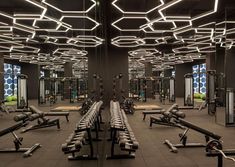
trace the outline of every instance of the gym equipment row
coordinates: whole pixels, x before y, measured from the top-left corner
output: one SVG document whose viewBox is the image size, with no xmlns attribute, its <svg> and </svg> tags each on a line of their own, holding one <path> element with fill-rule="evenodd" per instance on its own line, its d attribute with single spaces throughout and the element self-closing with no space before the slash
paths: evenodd
<svg viewBox="0 0 235 167">
<path fill-rule="evenodd" d="M 48 104 L 52 105 L 56 103 L 57 100 L 62 101 L 60 100 L 64 100 L 64 94 L 66 90 L 64 90 L 65 84 L 65 82 L 68 82 L 69 92 L 69 97 L 70 103 L 73 103 L 82 99 L 86 98 L 87 94 L 87 81 L 83 79 L 74 77 L 63 77 L 51 78 L 41 77 L 39 80 L 39 93 L 38 104 L 43 105 Z"/>
<path fill-rule="evenodd" d="M 187 143 L 188 136 L 187 135 L 188 131 L 191 129 L 200 133 L 204 135 L 205 135 L 205 137 L 206 143 L 210 141 L 210 139 L 213 139 L 218 140 L 222 137 L 220 136 L 200 127 L 189 122 L 181 118 L 178 119 L 175 119 L 174 121 L 179 124 L 185 127 L 186 128 L 184 132 L 180 134 L 179 133 L 180 141 L 182 143 L 178 144 L 172 144 L 169 140 L 165 140 L 164 144 L 165 144 L 169 147 L 172 152 L 177 153 L 178 151 L 177 147 L 178 148 L 195 147 L 205 147 L 206 145 L 207 144 L 199 143 Z"/>
<path fill-rule="evenodd" d="M 134 98 L 137 97 L 137 99 L 142 100 L 140 101 L 146 102 L 147 98 L 146 95 L 147 83 L 150 82 L 152 82 L 151 83 L 153 98 L 155 98 L 155 95 L 159 94 L 159 99 L 164 105 L 166 99 L 169 99 L 169 102 L 175 102 L 175 78 L 173 77 L 145 77 L 143 78 L 139 78 L 131 79 L 130 82 L 130 97 Z"/>
<path fill-rule="evenodd" d="M 99 125 L 97 124 L 100 124 L 99 117 L 101 106 L 104 103 L 101 101 L 97 102 L 94 102 L 87 113 L 82 117 L 76 126 L 75 130 L 74 131 L 69 137 L 66 141 L 66 143 L 62 144 L 62 151 L 66 154 L 73 154 L 70 156 L 68 156 L 68 160 L 93 160 L 97 159 L 97 157 L 94 153 L 93 142 L 94 140 L 99 141 L 100 141 L 98 134 L 99 130 Z M 75 154 L 80 152 L 80 151 L 85 145 L 89 145 L 90 150 L 90 154 L 79 155 Z M 92 134 L 91 134 L 93 126 L 95 129 L 95 139 L 92 138 Z"/>
<path fill-rule="evenodd" d="M 120 106 L 119 102 L 110 101 L 110 112 L 111 116 L 110 123 L 110 128 L 111 146 L 111 155 L 106 158 L 109 159 L 116 159 L 131 158 L 135 158 L 135 153 L 138 148 L 139 148 L 139 144 L 136 139 L 132 130 L 129 124 L 126 116 L 124 111 L 120 108 Z M 129 153 L 127 154 L 115 154 L 115 144 L 119 144 L 120 149 L 123 151 L 125 151 Z"/>
<path fill-rule="evenodd" d="M 10 133 L 12 134 L 14 139 L 13 141 L 15 148 L 8 148 L 0 149 L 0 153 L 6 153 L 19 152 L 23 152 L 23 157 L 28 157 L 32 155 L 34 151 L 38 149 L 38 148 L 42 146 L 38 143 L 34 144 L 32 147 L 26 148 L 21 148 L 22 143 L 23 139 L 23 137 L 18 137 L 14 131 L 15 131 L 23 127 L 27 126 L 28 123 L 26 122 L 22 122 L 18 123 L 2 130 L 0 132 L 0 137 L 1 137 Z"/>
<path fill-rule="evenodd" d="M 180 129 L 185 129 L 185 127 L 175 121 L 175 119 L 178 120 L 180 118 L 185 118 L 185 113 L 184 113 L 181 111 L 179 111 L 178 106 L 177 104 L 174 104 L 165 111 L 163 110 L 159 113 L 162 115 L 158 117 L 152 116 L 150 116 L 150 127 L 152 127 L 152 124 L 156 124 L 168 126 L 182 128 Z"/>
</svg>

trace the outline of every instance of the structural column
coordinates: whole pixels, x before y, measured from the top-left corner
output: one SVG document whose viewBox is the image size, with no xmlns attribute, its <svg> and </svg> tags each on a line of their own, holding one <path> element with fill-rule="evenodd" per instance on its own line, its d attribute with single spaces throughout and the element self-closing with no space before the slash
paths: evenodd
<svg viewBox="0 0 235 167">
<path fill-rule="evenodd" d="M 234 78 L 235 66 L 234 64 L 235 60 L 235 49 L 233 46 L 231 49 L 225 50 L 225 63 L 224 61 L 225 72 L 227 87 L 228 88 L 233 88 L 235 91 L 235 76 Z"/>
<path fill-rule="evenodd" d="M 40 72 L 40 66 L 36 64 L 22 63 L 21 66 L 21 74 L 27 75 L 28 77 L 27 84 L 28 82 L 28 99 L 38 99 L 39 82 Z"/>
<path fill-rule="evenodd" d="M 215 65 L 216 61 L 215 62 L 216 58 L 216 54 L 214 53 L 208 53 L 206 56 L 206 69 L 209 70 L 215 70 L 216 66 L 216 63 Z"/>
<path fill-rule="evenodd" d="M 176 97 L 184 97 L 184 75 L 188 73 L 192 73 L 192 64 L 190 63 L 184 63 L 186 64 L 181 64 L 175 65 L 175 85 L 176 89 L 175 87 L 176 92 L 174 93 L 176 93 Z"/>
<path fill-rule="evenodd" d="M 152 86 L 152 82 L 151 80 L 147 80 L 146 85 L 146 97 L 149 98 L 153 97 L 153 94 L 152 89 L 153 91 Z M 153 76 L 152 66 L 151 62 L 146 62 L 145 65 L 145 76 L 148 77 L 148 78 Z"/>
<path fill-rule="evenodd" d="M 72 67 L 73 63 L 71 62 L 66 62 L 64 65 L 64 77 L 71 77 L 73 76 Z M 64 84 L 64 95 L 65 97 L 63 98 L 68 99 L 70 98 L 70 84 L 68 80 L 66 80 Z"/>
</svg>

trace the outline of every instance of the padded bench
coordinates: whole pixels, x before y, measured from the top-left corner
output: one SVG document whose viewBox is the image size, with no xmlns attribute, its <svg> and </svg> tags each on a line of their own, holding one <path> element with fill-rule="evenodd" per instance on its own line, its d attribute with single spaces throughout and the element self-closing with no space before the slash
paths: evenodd
<svg viewBox="0 0 235 167">
<path fill-rule="evenodd" d="M 146 115 L 157 114 L 161 114 L 166 110 L 161 110 L 163 109 L 159 110 L 161 109 L 157 110 L 147 110 L 142 112 L 143 116 L 143 120 L 145 120 L 146 116 Z"/>
<path fill-rule="evenodd" d="M 68 123 L 69 119 L 68 118 L 69 115 L 69 112 L 44 112 L 32 105 L 29 107 L 33 114 L 34 113 L 43 113 L 43 115 L 48 116 L 65 116 Z"/>
</svg>

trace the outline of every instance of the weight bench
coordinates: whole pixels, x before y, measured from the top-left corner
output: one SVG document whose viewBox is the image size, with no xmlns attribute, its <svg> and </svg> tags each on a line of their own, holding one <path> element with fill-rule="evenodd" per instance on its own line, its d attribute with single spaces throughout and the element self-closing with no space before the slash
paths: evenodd
<svg viewBox="0 0 235 167">
<path fill-rule="evenodd" d="M 15 131 L 23 127 L 24 127 L 29 123 L 23 122 L 19 123 L 18 123 L 8 128 L 4 129 L 0 131 L 0 137 L 5 135 L 9 133 L 11 133 L 12 134 L 14 138 L 13 142 L 15 146 L 15 148 L 10 148 L 0 149 L 0 153 L 4 153 L 19 152 L 24 152 L 23 157 L 28 157 L 32 155 L 32 153 L 40 147 L 42 146 L 38 143 L 34 144 L 32 147 L 28 148 L 23 148 L 19 147 L 22 145 L 23 138 L 22 137 L 18 137 L 15 133 L 14 131 Z"/>
<path fill-rule="evenodd" d="M 180 118 L 174 122 L 178 123 L 187 128 L 182 134 L 179 134 L 181 144 L 172 144 L 169 140 L 165 140 L 164 144 L 165 144 L 169 147 L 172 152 L 176 153 L 178 152 L 177 148 L 195 147 L 205 147 L 206 145 L 207 144 L 197 143 L 187 143 L 187 134 L 189 130 L 190 129 L 194 130 L 205 135 L 205 137 L 206 143 L 210 141 L 210 138 L 218 140 L 222 137 L 221 136 L 214 134 L 214 133 L 202 128 L 195 125 L 187 121 Z"/>
<path fill-rule="evenodd" d="M 36 106 L 31 105 L 29 108 L 32 113 L 42 113 L 46 116 L 65 116 L 65 117 L 67 121 L 68 122 L 69 122 L 68 115 L 69 117 L 69 112 L 44 112 L 35 107 Z"/>
<path fill-rule="evenodd" d="M 147 110 L 142 112 L 143 116 L 143 121 L 144 119 L 145 121 L 146 115 L 158 114 L 162 114 L 162 112 L 166 111 L 164 110 Z"/>
<path fill-rule="evenodd" d="M 182 112 L 178 110 L 178 106 L 176 103 L 174 104 L 170 107 L 166 110 L 168 111 L 162 110 L 162 112 L 160 114 L 162 115 L 158 117 L 152 116 L 150 118 L 150 127 L 152 127 L 152 124 L 156 124 L 168 126 L 178 127 L 184 129 L 184 127 L 179 124 L 175 123 L 173 120 L 173 119 L 184 118 L 185 118 L 185 114 Z"/>
<path fill-rule="evenodd" d="M 58 129 L 60 129 L 60 123 L 58 118 L 50 119 L 46 118 L 44 114 L 42 113 L 34 113 L 34 114 L 27 112 L 29 113 L 23 113 L 15 116 L 14 119 L 17 122 L 22 121 L 23 123 L 31 121 L 37 120 L 37 124 L 36 125 L 32 125 L 27 128 L 22 130 L 22 133 L 32 130 L 44 128 L 55 126 L 57 126 Z"/>
</svg>

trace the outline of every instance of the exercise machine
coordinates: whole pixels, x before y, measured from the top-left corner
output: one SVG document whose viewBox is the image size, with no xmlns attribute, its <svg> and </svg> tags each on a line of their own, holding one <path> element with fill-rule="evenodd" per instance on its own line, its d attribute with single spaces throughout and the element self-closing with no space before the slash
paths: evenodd
<svg viewBox="0 0 235 167">
<path fill-rule="evenodd" d="M 185 79 L 184 86 L 184 106 L 179 106 L 178 109 L 181 110 L 186 110 L 195 109 L 200 111 L 206 107 L 206 102 L 202 102 L 199 106 L 195 106 L 194 103 L 194 97 L 193 80 L 193 74 L 189 73 L 187 74 L 185 74 L 184 79 Z"/>
<path fill-rule="evenodd" d="M 28 77 L 25 75 L 21 74 L 17 76 L 17 109 L 21 109 L 28 108 L 28 88 L 27 81 Z"/>
<path fill-rule="evenodd" d="M 205 135 L 205 137 L 206 143 L 210 141 L 210 139 L 213 139 L 220 140 L 221 136 L 220 136 L 200 127 L 189 122 L 181 118 L 173 120 L 177 123 L 180 124 L 186 128 L 184 132 L 179 134 L 181 144 L 172 144 L 169 140 L 165 140 L 164 144 L 166 144 L 170 149 L 173 153 L 177 153 L 178 151 L 177 147 L 178 148 L 195 147 L 205 147 L 206 145 L 207 144 L 199 143 L 188 143 L 187 140 L 188 140 L 187 133 L 188 133 L 190 129 L 194 130 L 204 135 Z"/>
<path fill-rule="evenodd" d="M 34 151 L 35 151 L 42 146 L 38 143 L 34 144 L 32 147 L 28 148 L 21 148 L 22 143 L 23 139 L 23 137 L 18 137 L 15 132 L 17 130 L 21 128 L 26 126 L 29 123 L 25 122 L 20 122 L 22 123 L 18 123 L 10 127 L 4 129 L 0 131 L 0 137 L 6 135 L 10 133 L 13 135 L 14 139 L 13 141 L 15 148 L 8 148 L 0 149 L 0 153 L 5 153 L 20 152 L 24 152 L 23 157 L 28 157 L 32 155 Z"/>
<path fill-rule="evenodd" d="M 175 78 L 174 77 L 170 77 L 169 80 L 169 102 L 175 102 L 176 98 L 175 97 Z"/>
<path fill-rule="evenodd" d="M 226 89 L 226 93 L 225 106 L 223 107 L 217 107 L 217 112 L 216 110 L 215 117 L 216 123 L 229 127 L 231 126 L 234 127 L 235 125 L 235 121 L 234 104 L 234 90 L 232 88 L 228 88 Z"/>
<path fill-rule="evenodd" d="M 49 78 L 41 77 L 39 80 L 39 90 L 38 105 L 42 106 L 44 105 L 48 105 L 49 103 L 49 107 L 50 106 L 56 103 L 57 99 L 56 97 L 58 90 L 58 81 L 57 83 L 56 78 Z"/>
<path fill-rule="evenodd" d="M 194 106 L 194 96 L 193 81 L 193 75 L 189 73 L 187 74 L 185 74 L 184 77 L 185 81 L 184 84 L 185 82 L 184 87 L 184 106 Z"/>
</svg>

